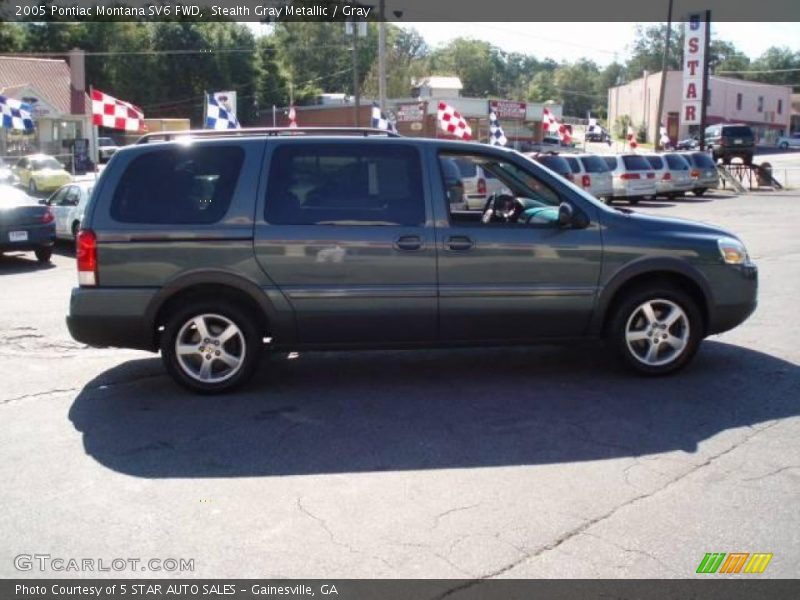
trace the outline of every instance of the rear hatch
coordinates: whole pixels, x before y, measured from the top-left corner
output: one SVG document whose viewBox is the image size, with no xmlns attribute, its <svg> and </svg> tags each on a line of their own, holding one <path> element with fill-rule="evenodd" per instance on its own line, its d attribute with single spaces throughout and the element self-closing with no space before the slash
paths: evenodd
<svg viewBox="0 0 800 600">
<path fill-rule="evenodd" d="M 628 179 L 625 180 L 629 193 L 651 194 L 655 193 L 656 187 L 655 173 L 652 169 L 650 164 L 644 156 L 636 155 L 622 156 L 622 161 L 626 172 L 639 176 L 638 178 Z"/>
<path fill-rule="evenodd" d="M 722 128 L 720 144 L 726 148 L 752 148 L 754 145 L 754 135 L 751 128 L 747 126 L 726 126 Z"/>
</svg>

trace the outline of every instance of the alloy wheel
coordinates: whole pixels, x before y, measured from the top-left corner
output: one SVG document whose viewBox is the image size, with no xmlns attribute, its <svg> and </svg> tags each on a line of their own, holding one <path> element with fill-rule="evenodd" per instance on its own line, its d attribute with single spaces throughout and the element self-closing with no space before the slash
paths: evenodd
<svg viewBox="0 0 800 600">
<path fill-rule="evenodd" d="M 666 299 L 653 299 L 640 304 L 631 314 L 625 327 L 625 338 L 628 350 L 635 359 L 645 365 L 653 367 L 666 365 L 678 359 L 687 348 L 690 336 L 690 328 L 689 319 L 684 309 L 674 302 Z"/>
<path fill-rule="evenodd" d="M 178 364 L 183 372 L 192 379 L 205 384 L 221 383 L 231 378 L 242 368 L 246 354 L 246 343 L 244 334 L 238 326 L 227 317 L 218 314 L 204 313 L 189 319 L 181 328 L 175 339 L 175 352 Z"/>
</svg>

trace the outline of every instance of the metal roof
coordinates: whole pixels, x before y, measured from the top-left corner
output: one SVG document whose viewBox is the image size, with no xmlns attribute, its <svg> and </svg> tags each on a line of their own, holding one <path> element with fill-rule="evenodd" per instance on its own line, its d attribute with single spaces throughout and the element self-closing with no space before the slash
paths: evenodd
<svg viewBox="0 0 800 600">
<path fill-rule="evenodd" d="M 71 114 L 70 69 L 66 61 L 61 59 L 47 59 L 23 57 L 13 57 L 1 56 L 0 61 L 0 91 L 18 99 L 14 92 L 21 93 L 22 88 L 27 87 L 33 88 L 42 95 L 41 99 L 65 116 Z M 85 98 L 86 114 L 91 114 L 91 105 L 88 95 L 84 94 Z"/>
</svg>

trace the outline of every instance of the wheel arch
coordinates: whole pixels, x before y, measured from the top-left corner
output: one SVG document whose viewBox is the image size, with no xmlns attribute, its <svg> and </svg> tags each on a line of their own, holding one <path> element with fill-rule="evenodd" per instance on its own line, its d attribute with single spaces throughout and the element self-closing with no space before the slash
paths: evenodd
<svg viewBox="0 0 800 600">
<path fill-rule="evenodd" d="M 617 305 L 628 291 L 639 286 L 657 282 L 667 282 L 676 285 L 689 294 L 697 304 L 703 319 L 704 333 L 708 331 L 709 324 L 712 320 L 713 296 L 710 286 L 705 276 L 695 267 L 679 259 L 661 258 L 657 259 L 643 259 L 630 264 L 617 272 L 603 288 L 599 296 L 594 318 L 592 323 L 593 333 L 602 334 Z"/>
<path fill-rule="evenodd" d="M 223 271 L 186 274 L 170 282 L 162 288 L 151 301 L 146 311 L 145 318 L 153 333 L 156 348 L 159 334 L 168 315 L 179 306 L 187 302 L 205 298 L 216 301 L 225 300 L 232 301 L 254 315 L 264 335 L 285 337 L 291 334 L 269 297 L 257 284 L 241 276 Z"/>
</svg>

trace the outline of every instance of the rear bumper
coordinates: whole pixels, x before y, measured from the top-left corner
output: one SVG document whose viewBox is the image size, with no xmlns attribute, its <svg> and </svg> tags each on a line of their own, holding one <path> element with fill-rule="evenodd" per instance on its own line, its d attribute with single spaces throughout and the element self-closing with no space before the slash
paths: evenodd
<svg viewBox="0 0 800 600">
<path fill-rule="evenodd" d="M 0 231 L 0 251 L 29 251 L 44 247 L 51 247 L 55 242 L 56 236 L 54 223 L 43 225 L 22 225 L 18 227 L 13 226 L 4 226 Z M 26 231 L 28 234 L 28 239 L 22 242 L 11 242 L 9 236 L 11 231 Z"/>
<path fill-rule="evenodd" d="M 153 351 L 157 350 L 156 335 L 153 324 L 146 317 L 148 308 L 157 290 L 137 288 L 73 288 L 70 300 L 70 310 L 66 320 L 71 336 L 77 341 L 94 347 L 120 347 Z"/>
</svg>

